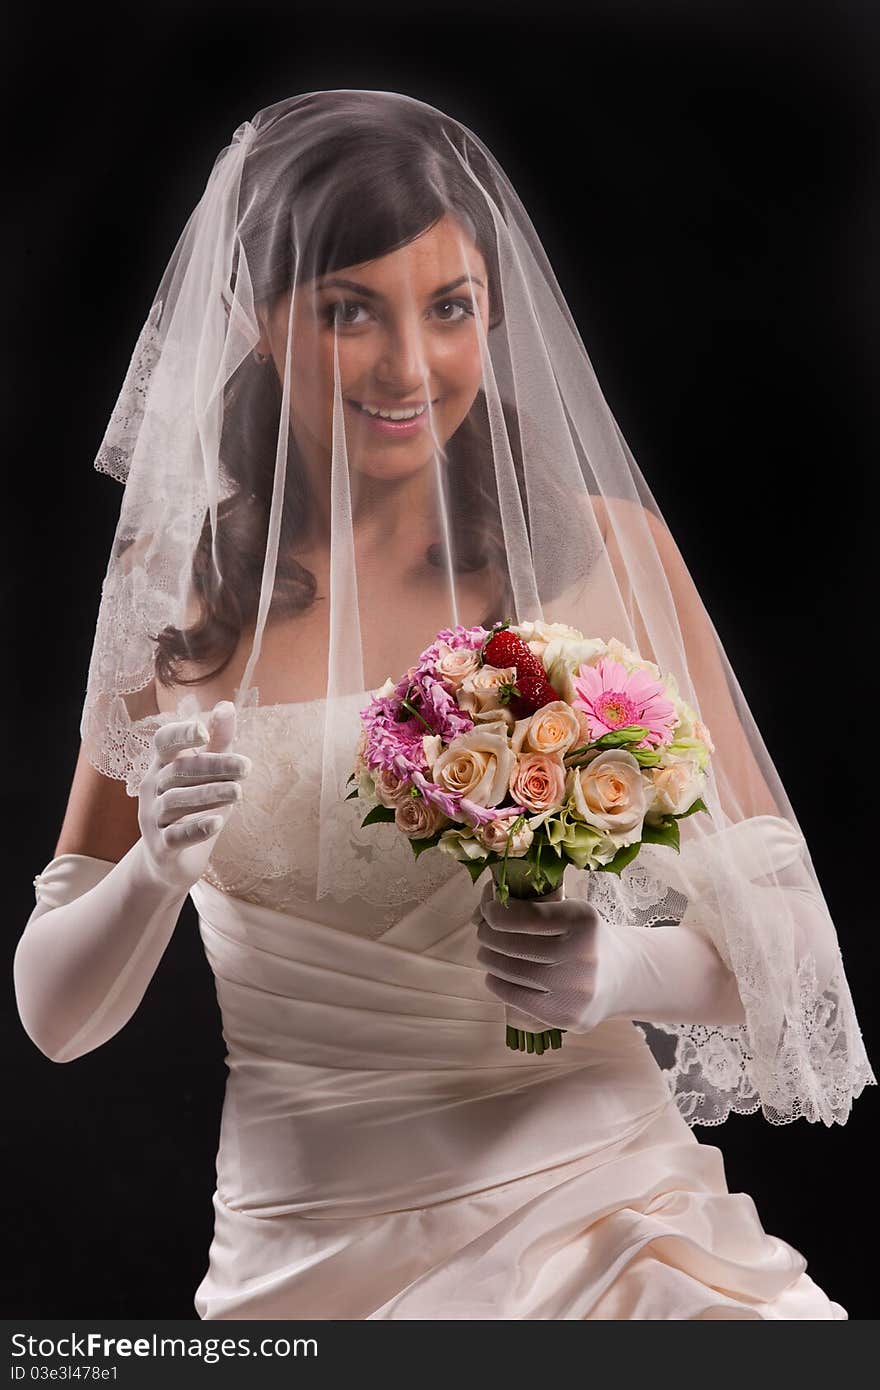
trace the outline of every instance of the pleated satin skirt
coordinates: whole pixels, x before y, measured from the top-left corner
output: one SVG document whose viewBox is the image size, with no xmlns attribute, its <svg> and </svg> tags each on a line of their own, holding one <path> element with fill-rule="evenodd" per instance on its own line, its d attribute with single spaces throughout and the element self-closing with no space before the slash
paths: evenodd
<svg viewBox="0 0 880 1390">
<path fill-rule="evenodd" d="M 214 1236 L 193 1305 L 201 1319 L 847 1319 L 847 1312 L 810 1279 L 803 1254 L 764 1230 L 751 1196 L 728 1192 L 720 1149 L 700 1142 L 681 1116 L 642 1032 L 625 1020 L 610 1020 L 586 1035 L 565 1034 L 564 1047 L 539 1057 L 506 1049 L 503 1005 L 487 991 L 472 920 L 461 921 L 461 883 L 457 878 L 377 940 L 230 897 L 203 880 L 192 889 L 203 941 L 217 984 L 228 1066 L 214 1194 Z"/>
</svg>

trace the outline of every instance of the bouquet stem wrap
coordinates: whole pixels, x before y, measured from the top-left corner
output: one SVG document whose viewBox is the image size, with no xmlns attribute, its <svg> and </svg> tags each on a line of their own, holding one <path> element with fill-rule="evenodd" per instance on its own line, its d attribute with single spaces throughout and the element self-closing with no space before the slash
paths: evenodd
<svg viewBox="0 0 880 1390">
<path fill-rule="evenodd" d="M 541 1054 L 549 1048 L 556 1049 L 561 1048 L 564 1029 L 546 1028 L 537 1020 L 527 1015 L 510 1005 L 505 1005 L 507 1047 L 515 1050 Z M 494 896 L 499 897 L 495 887 L 502 869 L 506 868 L 506 880 L 509 893 L 512 897 L 545 901 L 561 901 L 565 898 L 564 885 L 561 881 L 555 889 L 545 892 L 536 892 L 528 873 L 516 873 L 517 860 L 508 860 L 506 865 L 498 864 L 492 868 Z M 527 870 L 531 865 L 523 863 L 522 867 Z"/>
</svg>

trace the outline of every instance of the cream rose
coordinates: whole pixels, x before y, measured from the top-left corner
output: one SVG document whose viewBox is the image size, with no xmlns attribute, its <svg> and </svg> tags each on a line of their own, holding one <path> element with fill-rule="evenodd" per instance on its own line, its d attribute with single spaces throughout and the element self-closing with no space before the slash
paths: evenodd
<svg viewBox="0 0 880 1390">
<path fill-rule="evenodd" d="M 532 811 L 538 813 L 561 808 L 565 798 L 566 771 L 560 753 L 529 753 L 519 757 L 510 777 L 509 789 L 515 801 L 522 804 Z"/>
<path fill-rule="evenodd" d="M 490 708 L 470 713 L 474 724 L 501 723 L 510 731 L 515 727 L 515 716 L 508 706 L 501 706 L 497 709 Z"/>
<path fill-rule="evenodd" d="M 579 747 L 592 742 L 592 735 L 588 716 L 585 710 L 578 709 L 574 711 L 578 720 L 579 730 L 579 736 L 575 747 Z"/>
<path fill-rule="evenodd" d="M 432 780 L 446 792 L 461 795 L 484 807 L 498 805 L 507 793 L 510 776 L 516 760 L 508 742 L 506 728 L 502 721 L 479 725 L 454 739 L 436 760 L 432 772 Z"/>
<path fill-rule="evenodd" d="M 420 795 L 416 796 L 408 795 L 395 809 L 395 825 L 410 838 L 428 838 L 449 821 L 439 808 Z"/>
<path fill-rule="evenodd" d="M 654 808 L 666 814 L 680 815 L 687 810 L 699 794 L 701 782 L 697 769 L 693 761 L 684 759 L 667 766 L 655 766 L 646 770 L 654 789 Z"/>
<path fill-rule="evenodd" d="M 613 835 L 619 845 L 631 844 L 639 839 L 648 803 L 648 792 L 639 762 L 625 749 L 609 749 L 593 758 L 584 766 L 570 769 L 565 790 L 572 803 L 572 813 L 596 828 Z"/>
<path fill-rule="evenodd" d="M 534 838 L 534 833 L 527 822 L 523 822 L 510 838 L 508 847 L 508 835 L 517 817 L 515 813 L 508 816 L 501 816 L 477 829 L 476 835 L 478 840 L 488 851 L 503 855 L 506 851 L 509 857 L 522 857 L 526 855 Z"/>
<path fill-rule="evenodd" d="M 447 642 L 439 643 L 440 654 L 435 666 L 435 673 L 453 686 L 453 691 L 458 690 L 464 680 L 480 668 L 480 656 L 477 650 L 466 648 L 453 648 Z"/>
<path fill-rule="evenodd" d="M 563 700 L 550 702 L 528 717 L 516 721 L 511 738 L 511 746 L 516 753 L 534 752 L 563 754 L 570 748 L 577 746 L 581 731 L 576 711 Z"/>
<path fill-rule="evenodd" d="M 498 668 L 488 665 L 484 665 L 462 680 L 457 692 L 457 701 L 460 708 L 475 717 L 484 711 L 490 711 L 497 716 L 502 707 L 498 695 L 498 687 L 504 683 L 514 683 L 516 676 L 516 667 Z"/>
<path fill-rule="evenodd" d="M 694 736 L 702 742 L 706 747 L 710 755 L 715 752 L 715 746 L 712 741 L 709 728 L 701 721 L 697 719 L 694 725 Z"/>
</svg>

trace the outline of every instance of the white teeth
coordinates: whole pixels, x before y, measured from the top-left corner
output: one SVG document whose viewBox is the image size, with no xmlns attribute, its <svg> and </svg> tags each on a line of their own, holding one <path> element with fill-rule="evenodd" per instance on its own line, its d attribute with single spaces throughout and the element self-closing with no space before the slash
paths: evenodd
<svg viewBox="0 0 880 1390">
<path fill-rule="evenodd" d="M 406 420 L 418 417 L 427 409 L 426 404 L 413 409 L 401 410 L 388 410 L 367 405 L 363 403 L 354 402 L 360 409 L 372 416 L 393 420 Z"/>
</svg>

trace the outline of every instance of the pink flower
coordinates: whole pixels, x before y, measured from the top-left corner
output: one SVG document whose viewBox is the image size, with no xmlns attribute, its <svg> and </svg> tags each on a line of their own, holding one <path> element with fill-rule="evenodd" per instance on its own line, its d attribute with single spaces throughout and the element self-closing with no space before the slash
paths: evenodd
<svg viewBox="0 0 880 1390">
<path fill-rule="evenodd" d="M 526 805 L 531 811 L 538 813 L 560 808 L 565 798 L 566 769 L 559 753 L 530 753 L 520 756 L 510 775 L 509 790 L 514 799 Z"/>
<path fill-rule="evenodd" d="M 670 743 L 678 720 L 674 704 L 666 697 L 664 685 L 644 670 L 629 672 L 619 663 L 605 657 L 594 667 L 583 663 L 572 680 L 576 694 L 572 702 L 574 708 L 582 710 L 586 715 L 591 741 L 607 733 L 635 725 L 646 726 L 649 732 L 642 742 L 632 746 L 646 748 Z"/>
</svg>

